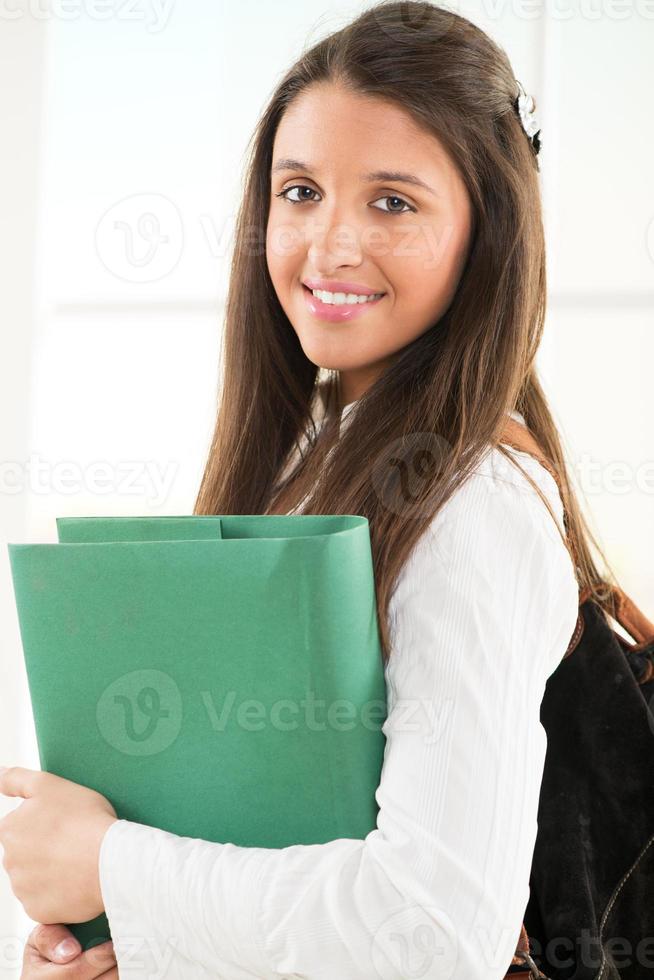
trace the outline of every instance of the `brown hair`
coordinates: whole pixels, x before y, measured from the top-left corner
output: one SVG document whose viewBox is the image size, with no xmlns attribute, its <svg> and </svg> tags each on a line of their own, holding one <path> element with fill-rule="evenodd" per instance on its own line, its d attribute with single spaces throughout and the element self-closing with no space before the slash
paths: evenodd
<svg viewBox="0 0 654 980">
<path fill-rule="evenodd" d="M 560 439 L 533 363 L 542 335 L 546 303 L 546 268 L 537 158 L 513 105 L 519 90 L 506 52 L 463 16 L 428 2 L 384 0 L 303 53 L 278 84 L 254 131 L 243 199 L 237 219 L 223 337 L 221 398 L 212 443 L 193 513 L 284 513 L 308 494 L 303 513 L 363 515 L 369 519 L 383 656 L 389 656 L 388 606 L 397 578 L 415 543 L 443 505 L 478 464 L 490 445 L 498 445 L 508 411 L 517 410 L 559 474 L 568 537 L 577 554 L 577 583 L 605 606 L 608 594 L 590 551 L 592 542 L 612 577 L 605 557 L 587 525 L 573 493 Z M 335 82 L 363 95 L 383 98 L 403 108 L 419 125 L 442 142 L 460 170 L 472 202 L 474 219 L 469 255 L 452 302 L 440 319 L 400 351 L 392 365 L 363 393 L 339 436 L 339 378 L 334 371 L 321 383 L 318 369 L 306 356 L 273 288 L 261 239 L 269 209 L 273 142 L 282 114 L 302 91 L 315 82 Z M 331 408 L 320 431 L 315 427 L 312 407 L 318 389 Z M 422 466 L 422 477 L 407 491 L 406 477 Z M 298 459 L 287 479 L 279 479 L 294 456 Z M 497 447 L 518 466 L 508 449 Z"/>
</svg>

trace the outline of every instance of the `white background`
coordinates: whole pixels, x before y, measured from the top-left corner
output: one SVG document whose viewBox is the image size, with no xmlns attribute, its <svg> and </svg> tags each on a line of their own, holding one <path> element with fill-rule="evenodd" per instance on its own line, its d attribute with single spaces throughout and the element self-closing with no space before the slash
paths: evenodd
<svg viewBox="0 0 654 980">
<path fill-rule="evenodd" d="M 0 319 L 3 345 L 0 360 L 0 537 L 0 764 L 39 768 L 5 543 L 56 540 L 55 517 L 70 514 L 185 514 L 192 510 L 213 423 L 218 381 L 218 350 L 233 223 L 240 196 L 244 152 L 259 113 L 284 70 L 305 47 L 352 19 L 365 5 L 314 0 L 218 2 L 214 0 L 143 0 L 130 4 L 71 0 L 48 7 L 45 0 L 0 0 Z M 651 94 L 654 89 L 654 0 L 558 0 L 541 6 L 533 0 L 490 0 L 449 5 L 481 25 L 508 50 L 517 76 L 536 98 L 543 143 L 540 157 L 549 255 L 549 313 L 539 364 L 588 516 L 626 591 L 654 618 L 654 400 L 654 136 Z M 21 947 L 31 927 L 0 868 L 0 978 L 18 978 Z M 153 226 L 134 229 L 131 216 L 146 209 L 159 219 L 156 258 L 149 251 Z M 2 798 L 0 814 L 14 805 Z"/>
</svg>

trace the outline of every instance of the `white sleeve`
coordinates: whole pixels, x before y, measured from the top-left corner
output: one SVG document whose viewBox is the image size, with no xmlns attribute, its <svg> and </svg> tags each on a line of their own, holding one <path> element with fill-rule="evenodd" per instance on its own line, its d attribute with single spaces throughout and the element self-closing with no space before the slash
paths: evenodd
<svg viewBox="0 0 654 980">
<path fill-rule="evenodd" d="M 527 901 L 547 738 L 538 715 L 546 681 L 563 656 L 577 619 L 578 595 L 571 562 L 547 509 L 517 471 L 494 450 L 495 468 L 473 473 L 420 538 L 401 574 L 392 601 L 390 662 L 387 669 L 388 711 L 377 826 L 364 840 L 347 839 L 275 849 L 237 847 L 178 836 L 122 819 L 107 830 L 100 852 L 101 888 L 117 954 L 120 980 L 150 976 L 179 980 L 265 978 L 312 980 L 403 980 L 415 976 L 435 980 L 502 980 L 514 953 Z M 561 504 L 551 477 L 537 464 L 529 469 L 561 515 Z"/>
</svg>

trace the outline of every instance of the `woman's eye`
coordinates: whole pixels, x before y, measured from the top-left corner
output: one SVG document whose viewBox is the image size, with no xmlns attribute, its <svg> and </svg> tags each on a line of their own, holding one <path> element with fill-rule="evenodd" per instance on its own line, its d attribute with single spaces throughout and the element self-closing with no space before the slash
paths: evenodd
<svg viewBox="0 0 654 980">
<path fill-rule="evenodd" d="M 302 203 L 302 200 L 293 199 L 286 196 L 290 191 L 299 190 L 297 191 L 307 190 L 312 193 L 316 193 L 314 190 L 306 185 L 294 185 L 283 190 L 275 196 L 285 199 L 291 203 Z M 311 199 L 305 197 L 303 200 L 311 202 Z"/>
<path fill-rule="evenodd" d="M 415 209 L 400 197 L 395 195 L 388 195 L 390 196 L 383 197 L 377 200 L 392 201 L 399 202 L 404 205 L 407 210 L 399 210 L 383 208 L 378 210 L 384 210 L 388 213 L 393 213 L 400 214 L 407 213 L 407 211 L 415 211 Z"/>
<path fill-rule="evenodd" d="M 306 185 L 294 185 L 279 192 L 276 196 L 295 204 L 306 202 L 313 203 L 313 198 L 306 196 L 301 196 L 299 199 L 286 196 L 292 191 L 307 191 L 311 194 L 318 193 Z M 404 206 L 400 211 L 394 207 L 388 208 L 376 208 L 380 210 L 393 214 L 402 214 L 416 210 L 399 196 L 393 195 L 388 195 L 378 199 L 380 201 L 391 201 L 398 202 Z"/>
</svg>

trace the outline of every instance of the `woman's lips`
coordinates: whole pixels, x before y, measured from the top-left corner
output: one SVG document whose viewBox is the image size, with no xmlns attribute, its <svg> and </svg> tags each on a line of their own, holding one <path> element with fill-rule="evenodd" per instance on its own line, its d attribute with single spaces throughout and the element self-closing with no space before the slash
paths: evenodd
<svg viewBox="0 0 654 980">
<path fill-rule="evenodd" d="M 331 322 L 339 322 L 348 321 L 363 314 L 369 309 L 375 306 L 384 298 L 386 294 L 375 300 L 362 303 L 337 305 L 324 303 L 317 297 L 313 295 L 312 291 L 302 284 L 305 302 L 310 312 L 321 319 Z"/>
</svg>

